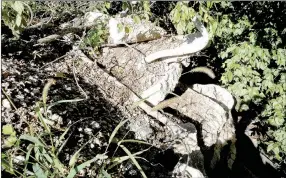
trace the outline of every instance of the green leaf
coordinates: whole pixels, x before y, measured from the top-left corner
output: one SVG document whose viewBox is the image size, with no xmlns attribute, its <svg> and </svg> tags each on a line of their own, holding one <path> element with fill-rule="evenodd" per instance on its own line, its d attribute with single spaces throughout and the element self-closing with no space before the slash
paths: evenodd
<svg viewBox="0 0 286 178">
<path fill-rule="evenodd" d="M 111 4 L 110 2 L 105 2 L 105 6 L 108 10 L 110 8 Z"/>
<path fill-rule="evenodd" d="M 2 154 L 1 157 L 1 168 L 2 166 L 4 170 L 11 174 L 16 176 L 14 171 L 13 162 L 11 158 L 8 158 L 9 160 L 6 159 L 6 155 L 4 154 Z"/>
<path fill-rule="evenodd" d="M 59 160 L 56 156 L 53 156 L 54 167 L 58 169 L 63 175 L 65 170 L 64 166 Z"/>
<path fill-rule="evenodd" d="M 130 120 L 128 119 L 125 120 L 120 122 L 113 131 L 109 139 L 109 143 L 108 141 L 109 145 L 113 140 L 114 137 L 117 133 L 120 128 L 128 121 Z"/>
<path fill-rule="evenodd" d="M 174 14 L 174 18 L 173 19 L 175 23 L 178 23 L 179 22 L 181 17 L 181 13 L 180 13 L 177 11 L 175 11 Z"/>
<path fill-rule="evenodd" d="M 109 170 L 116 166 L 116 165 L 120 164 L 125 161 L 131 158 L 128 157 L 130 156 L 122 156 L 120 157 L 113 157 L 111 160 L 111 161 L 113 164 L 108 167 L 107 170 Z M 135 153 L 133 155 L 134 157 L 143 153 L 149 150 L 150 150 L 151 147 L 150 147 L 146 149 Z"/>
<path fill-rule="evenodd" d="M 233 75 L 232 72 L 227 72 L 227 78 L 230 83 L 233 79 Z"/>
<path fill-rule="evenodd" d="M 53 107 L 59 104 L 66 103 L 70 103 L 77 102 L 85 100 L 86 99 L 72 99 L 70 100 L 62 100 L 54 102 L 50 104 L 49 105 L 47 109 L 48 110 L 49 110 Z"/>
<path fill-rule="evenodd" d="M 44 172 L 42 168 L 40 167 L 38 163 L 34 163 L 36 164 L 33 164 L 32 169 L 33 167 L 33 172 L 34 172 L 37 178 L 47 178 L 47 176 Z"/>
<path fill-rule="evenodd" d="M 26 172 L 27 171 L 28 161 L 30 157 L 31 153 L 33 149 L 34 148 L 32 144 L 29 144 L 27 148 L 28 150 L 26 154 L 25 161 L 25 165 L 24 172 Z"/>
<path fill-rule="evenodd" d="M 123 31 L 123 26 L 124 28 L 123 24 L 119 23 L 118 25 L 117 23 L 117 27 L 120 33 L 121 32 Z"/>
<path fill-rule="evenodd" d="M 128 34 L 130 33 L 130 27 L 127 27 L 126 25 L 125 29 L 125 33 Z"/>
<path fill-rule="evenodd" d="M 129 3 L 128 5 L 129 2 L 123 2 L 122 7 L 122 8 L 124 11 L 129 7 Z"/>
<path fill-rule="evenodd" d="M 17 14 L 15 23 L 19 28 L 21 26 L 22 22 L 22 16 L 19 14 Z"/>
<path fill-rule="evenodd" d="M 26 140 L 31 142 L 35 144 L 36 145 L 43 147 L 45 147 L 45 145 L 37 138 L 29 135 L 23 134 L 25 135 L 21 135 L 19 139 Z"/>
<path fill-rule="evenodd" d="M 77 161 L 77 160 L 79 156 L 79 154 L 82 149 L 81 147 L 79 150 L 75 152 L 75 153 L 71 158 L 69 162 L 69 167 L 73 167 Z"/>
<path fill-rule="evenodd" d="M 4 147 L 10 148 L 11 147 L 17 142 L 17 138 L 14 136 L 10 135 L 9 137 L 4 140 Z"/>
<path fill-rule="evenodd" d="M 143 178 L 147 178 L 146 174 L 144 172 L 141 167 L 132 154 L 125 146 L 121 145 L 119 145 L 125 152 L 129 157 L 133 163 L 137 168 L 140 172 Z"/>
<path fill-rule="evenodd" d="M 133 18 L 134 22 L 137 24 L 139 24 L 141 21 L 139 16 L 135 15 Z"/>
<path fill-rule="evenodd" d="M 125 142 L 133 143 L 144 144 L 149 145 L 153 145 L 149 143 L 144 141 L 131 139 L 126 139 L 128 140 L 122 140 L 118 142 L 118 144 L 127 143 Z"/>
<path fill-rule="evenodd" d="M 69 162 L 69 166 L 72 167 L 74 166 L 79 156 L 80 151 L 90 142 L 86 142 L 79 150 L 75 152 L 75 153 L 71 158 Z"/>
<path fill-rule="evenodd" d="M 99 155 L 100 154 L 96 155 L 93 159 L 87 161 L 72 169 L 71 170 L 68 175 L 67 178 L 72 178 L 80 171 L 91 164 L 92 163 L 100 159 L 106 159 L 107 157 L 103 155 Z"/>
<path fill-rule="evenodd" d="M 3 126 L 2 129 L 2 133 L 5 135 L 15 135 L 14 129 L 12 125 L 11 124 L 7 124 Z"/>
<path fill-rule="evenodd" d="M 110 174 L 108 174 L 108 172 L 104 170 L 101 171 L 104 177 L 105 178 L 112 178 Z"/>
<path fill-rule="evenodd" d="M 51 164 L 53 164 L 53 160 L 49 154 L 48 154 L 44 148 L 42 150 L 42 156 L 44 156 L 47 161 Z"/>
<path fill-rule="evenodd" d="M 44 87 L 42 94 L 42 98 L 44 106 L 44 107 L 46 113 L 46 108 L 47 100 L 48 90 L 50 89 L 51 85 L 55 84 L 56 81 L 53 79 L 49 79 L 47 83 Z"/>
<path fill-rule="evenodd" d="M 69 131 L 70 127 L 69 126 L 59 138 L 56 142 L 55 147 L 58 148 L 61 142 L 64 138 L 68 131 Z"/>
<path fill-rule="evenodd" d="M 50 128 L 49 127 L 44 120 L 44 119 L 40 110 L 39 106 L 36 107 L 36 112 L 38 117 L 46 132 L 50 133 Z"/>
<path fill-rule="evenodd" d="M 22 14 L 23 10 L 24 12 L 24 7 L 23 2 L 19 1 L 15 1 L 13 5 L 11 6 L 17 13 Z"/>
</svg>

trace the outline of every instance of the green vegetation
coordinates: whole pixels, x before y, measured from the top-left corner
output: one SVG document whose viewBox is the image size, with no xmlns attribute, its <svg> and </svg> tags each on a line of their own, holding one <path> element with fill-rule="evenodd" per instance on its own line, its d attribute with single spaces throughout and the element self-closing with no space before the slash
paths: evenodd
<svg viewBox="0 0 286 178">
<path fill-rule="evenodd" d="M 217 61 L 221 60 L 224 71 L 221 75 L 221 83 L 228 88 L 238 101 L 236 108 L 237 112 L 251 111 L 256 113 L 256 117 L 267 130 L 267 135 L 261 140 L 262 146 L 267 145 L 267 152 L 280 162 L 286 158 L 286 87 L 286 53 L 285 44 L 282 44 L 281 34 L 274 28 L 270 28 L 266 26 L 258 31 L 255 28 L 258 22 L 250 22 L 247 12 L 240 17 L 233 20 L 233 14 L 224 12 L 234 8 L 233 4 L 229 2 L 194 2 L 192 6 L 185 2 L 178 2 L 171 14 L 171 19 L 175 26 L 178 34 L 185 34 L 190 33 L 194 30 L 194 26 L 189 22 L 196 14 L 200 15 L 202 20 L 207 24 L 208 30 L 211 35 L 212 43 L 210 46 L 215 48 L 218 54 L 213 60 Z M 256 7 L 262 8 L 267 5 L 264 3 L 257 3 Z M 257 36 L 263 32 L 264 36 Z M 221 11 L 216 9 L 222 9 Z"/>
<path fill-rule="evenodd" d="M 33 17 L 33 13 L 30 7 L 26 2 L 18 1 L 5 1 L 3 2 L 2 3 L 2 19 L 5 25 L 9 27 L 14 35 L 15 35 L 18 39 L 20 34 L 23 30 L 31 21 Z M 30 17 L 30 21 L 29 23 L 29 19 Z"/>
<path fill-rule="evenodd" d="M 66 144 L 69 138 L 68 134 L 71 128 L 75 123 L 64 129 L 57 128 L 52 124 L 48 124 L 52 121 L 51 117 L 51 108 L 57 105 L 72 102 L 78 102 L 84 99 L 63 100 L 48 104 L 47 102 L 48 90 L 55 82 L 53 79 L 48 81 L 43 90 L 42 101 L 37 103 L 36 109 L 37 117 L 37 122 L 40 126 L 40 129 L 34 129 L 29 123 L 29 133 L 21 134 L 18 138 L 11 124 L 2 126 L 2 132 L 5 136 L 4 147 L 9 148 L 13 147 L 13 149 L 9 149 L 2 154 L 1 160 L 3 169 L 16 177 L 39 177 L 43 178 L 58 177 L 74 178 L 83 169 L 90 166 L 92 163 L 96 164 L 96 168 L 98 177 L 111 177 L 108 171 L 125 161 L 130 159 L 139 170 L 143 178 L 146 176 L 136 159 L 141 154 L 147 151 L 151 148 L 151 145 L 145 142 L 137 140 L 123 139 L 120 140 L 115 137 L 118 131 L 129 119 L 120 122 L 110 135 L 106 150 L 103 154 L 98 153 L 91 159 L 79 164 L 80 154 L 82 150 L 90 141 L 81 146 L 71 157 L 68 164 L 65 164 L 60 161 L 59 156 Z M 127 156 L 109 158 L 107 155 L 108 148 L 111 143 L 115 143 L 125 152 Z M 124 145 L 123 143 L 133 143 L 150 145 L 150 147 L 144 150 L 132 154 Z M 55 130 L 63 132 L 58 138 L 54 137 Z M 24 149 L 21 144 L 28 142 L 28 146 Z M 23 156 L 24 160 L 19 160 L 18 155 Z M 22 162 L 19 164 L 15 164 L 15 162 Z"/>
</svg>

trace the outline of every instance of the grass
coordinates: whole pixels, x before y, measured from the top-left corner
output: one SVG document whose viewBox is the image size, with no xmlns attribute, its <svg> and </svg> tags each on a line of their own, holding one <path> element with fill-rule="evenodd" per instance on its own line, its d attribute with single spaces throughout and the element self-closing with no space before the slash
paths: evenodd
<svg viewBox="0 0 286 178">
<path fill-rule="evenodd" d="M 116 127 L 111 134 L 108 141 L 108 145 L 106 149 L 103 153 L 97 153 L 92 159 L 86 160 L 82 163 L 78 164 L 81 151 L 90 141 L 87 142 L 77 150 L 75 150 L 68 163 L 64 163 L 60 160 L 59 155 L 63 150 L 70 136 L 67 136 L 73 124 L 62 130 L 62 132 L 58 139 L 55 139 L 53 131 L 47 121 L 50 119 L 49 110 L 58 104 L 63 104 L 69 102 L 77 102 L 85 99 L 63 100 L 52 103 L 47 105 L 48 92 L 50 88 L 56 81 L 52 79 L 48 81 L 43 90 L 42 97 L 42 101 L 37 103 L 36 107 L 37 121 L 43 131 L 34 131 L 37 129 L 32 129 L 28 134 L 22 134 L 17 137 L 16 133 L 11 125 L 3 126 L 2 131 L 7 141 L 13 135 L 14 140 L 2 154 L 1 158 L 2 164 L 2 168 L 7 172 L 17 177 L 29 178 L 33 177 L 40 178 L 65 177 L 70 178 L 77 177 L 80 171 L 88 167 L 96 162 L 97 177 L 111 177 L 110 170 L 128 160 L 131 160 L 144 178 L 147 177 L 143 170 L 136 159 L 142 159 L 138 156 L 151 149 L 152 145 L 147 149 L 135 153 L 131 153 L 124 143 L 149 144 L 143 141 L 129 139 L 127 140 L 122 139 L 120 140 L 114 138 L 118 132 L 128 121 L 128 119 L 121 121 Z M 125 156 L 117 157 L 113 156 L 111 157 L 107 157 L 108 149 L 111 143 L 116 143 L 118 148 L 121 148 L 126 154 Z M 20 155 L 24 156 L 24 160 L 15 163 L 15 157 Z M 22 147 L 23 143 L 29 143 L 27 147 Z M 28 125 L 31 129 L 32 125 Z M 9 101 L 13 104 L 10 98 Z"/>
</svg>

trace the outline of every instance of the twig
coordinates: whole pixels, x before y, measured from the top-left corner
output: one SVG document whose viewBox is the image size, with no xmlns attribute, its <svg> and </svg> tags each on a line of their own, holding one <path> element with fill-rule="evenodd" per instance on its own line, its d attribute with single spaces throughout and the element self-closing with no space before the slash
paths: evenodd
<svg viewBox="0 0 286 178">
<path fill-rule="evenodd" d="M 73 73 L 75 81 L 80 91 L 84 94 L 86 100 L 87 98 L 88 100 L 88 97 L 84 90 L 82 89 L 78 83 L 78 81 L 76 77 L 74 64 L 74 60 L 73 62 Z"/>
<path fill-rule="evenodd" d="M 68 54 L 67 52 L 66 54 L 60 57 L 59 57 L 52 61 L 46 64 L 39 69 L 42 69 L 51 64 L 67 56 Z"/>
<path fill-rule="evenodd" d="M 121 43 L 117 44 L 104 44 L 100 46 L 101 48 L 108 47 L 115 47 L 113 48 L 125 45 L 126 46 L 130 48 L 135 50 L 140 53 L 145 57 L 146 57 L 146 53 L 145 55 L 143 52 L 136 48 L 129 45 L 130 44 L 124 43 Z"/>
</svg>

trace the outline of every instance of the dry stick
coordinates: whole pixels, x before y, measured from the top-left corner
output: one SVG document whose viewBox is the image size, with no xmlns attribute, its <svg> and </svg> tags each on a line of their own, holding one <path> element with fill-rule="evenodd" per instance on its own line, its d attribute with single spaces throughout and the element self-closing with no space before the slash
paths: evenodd
<svg viewBox="0 0 286 178">
<path fill-rule="evenodd" d="M 145 57 L 146 57 L 146 54 L 144 53 L 140 50 L 135 47 L 133 47 L 128 44 L 124 42 L 123 43 L 115 44 L 104 44 L 100 46 L 101 48 L 108 47 L 118 47 L 122 45 L 124 45 L 130 48 L 135 50 L 140 53 Z M 133 42 L 132 44 L 134 44 Z"/>
<path fill-rule="evenodd" d="M 51 64 L 69 55 L 68 54 L 67 52 L 66 54 L 60 57 L 59 57 L 52 61 L 46 64 L 39 69 L 42 69 Z"/>
<path fill-rule="evenodd" d="M 73 74 L 76 84 L 80 91 L 84 94 L 86 100 L 87 98 L 88 100 L 88 97 L 86 93 L 80 86 L 78 83 L 77 78 L 75 73 L 74 60 L 73 63 Z"/>
</svg>

